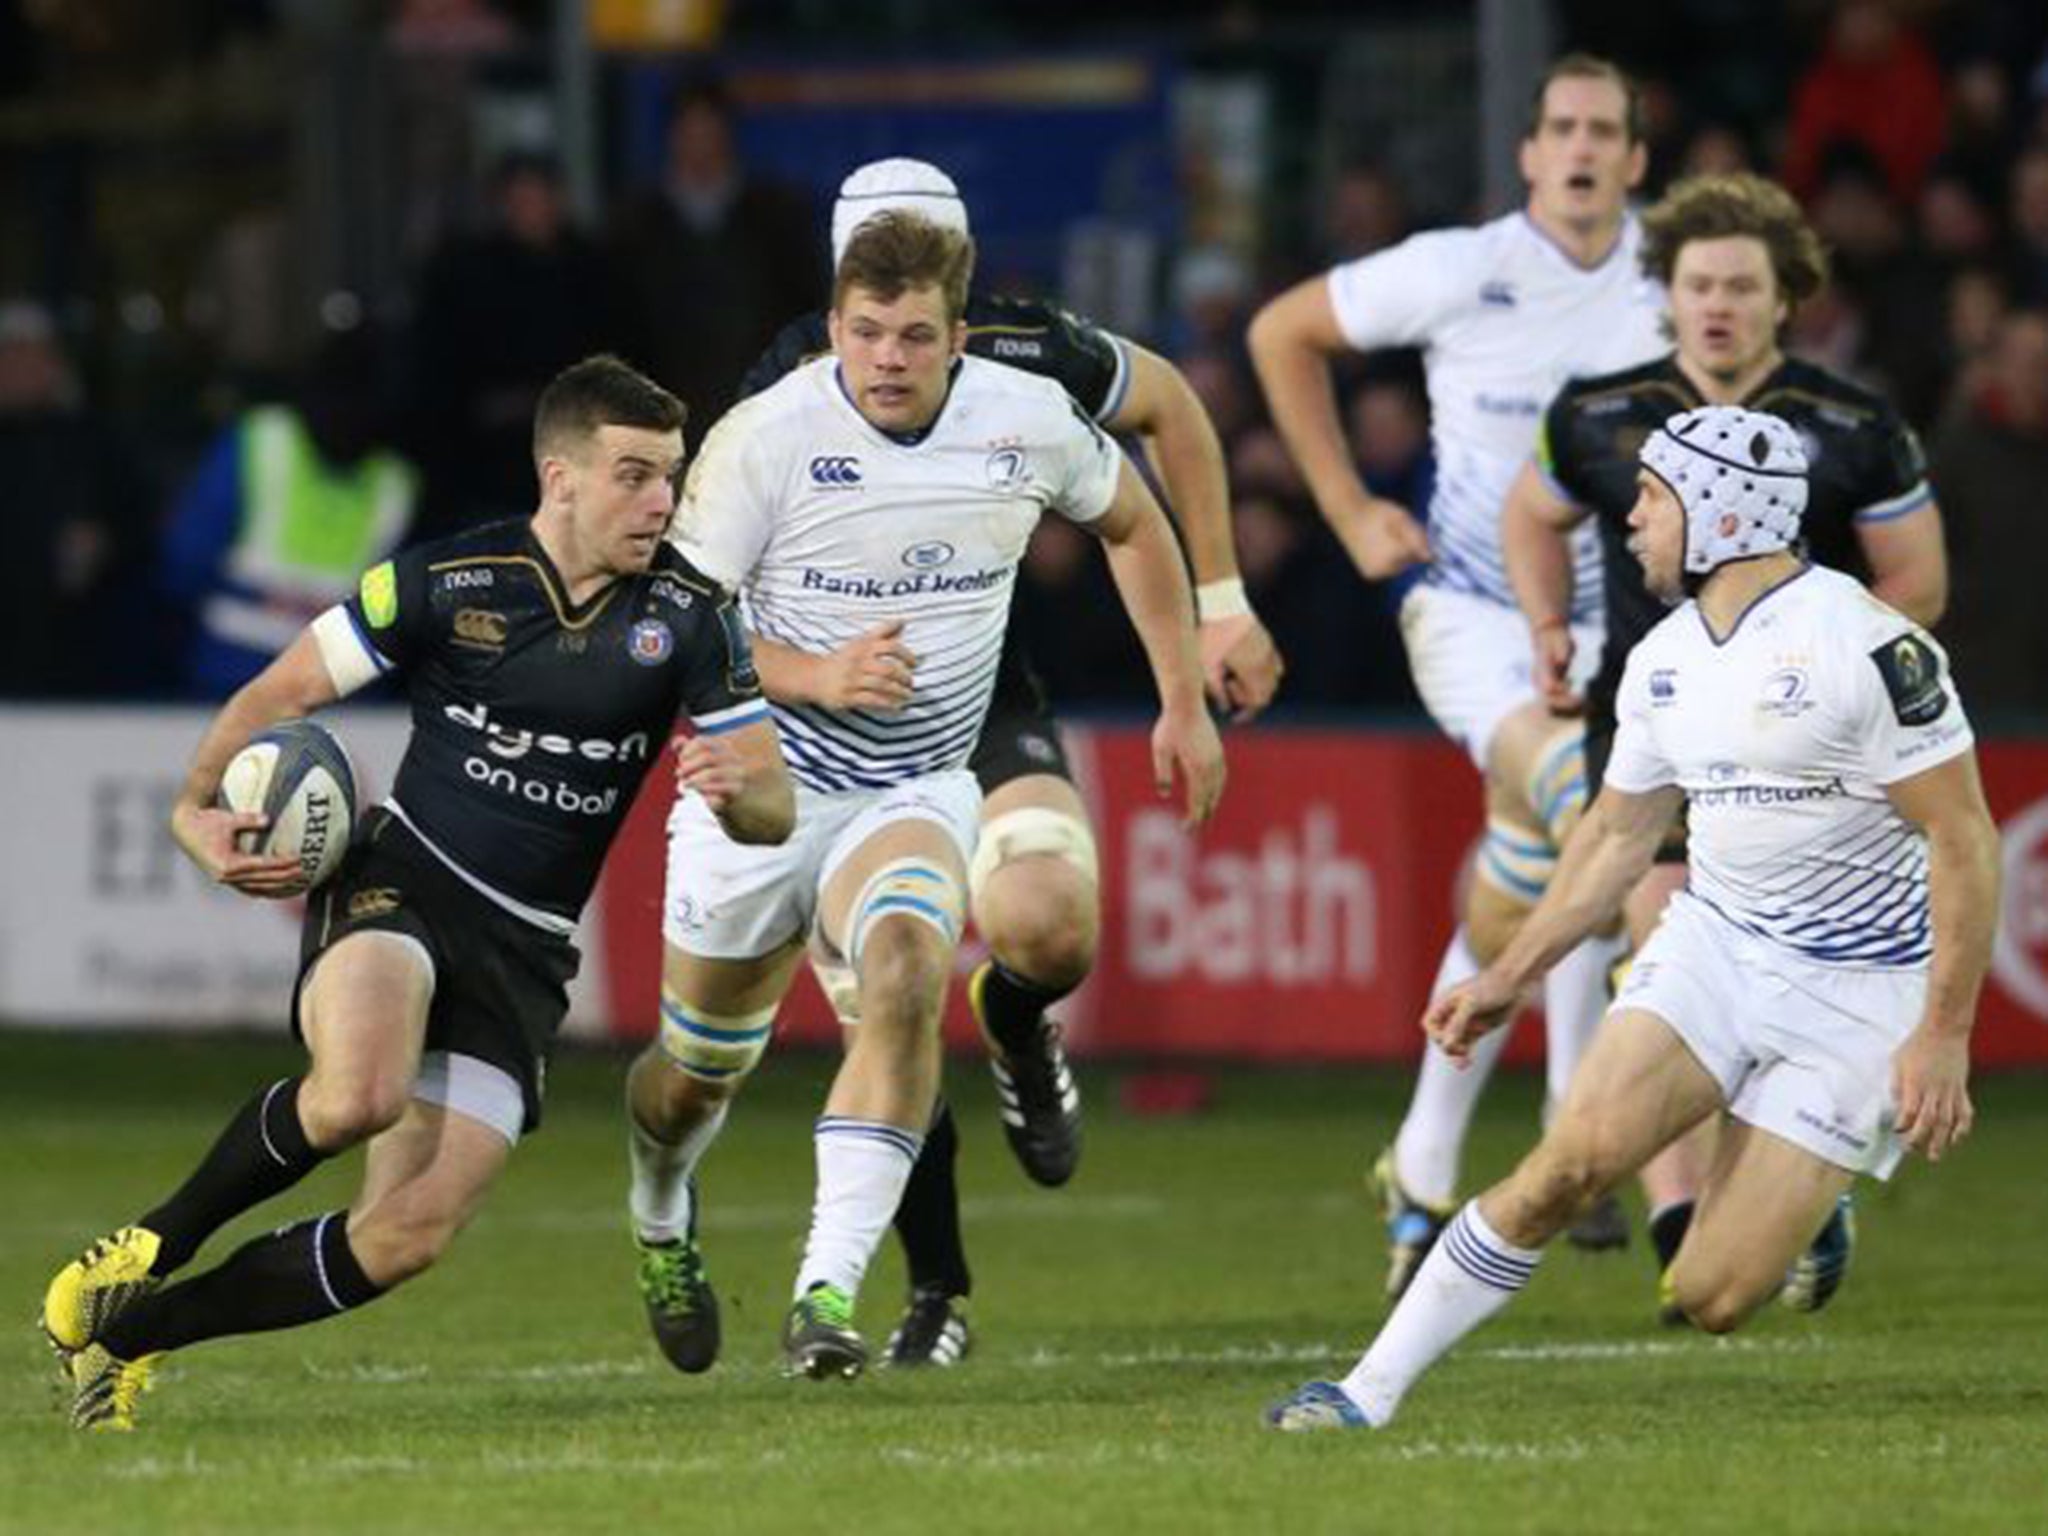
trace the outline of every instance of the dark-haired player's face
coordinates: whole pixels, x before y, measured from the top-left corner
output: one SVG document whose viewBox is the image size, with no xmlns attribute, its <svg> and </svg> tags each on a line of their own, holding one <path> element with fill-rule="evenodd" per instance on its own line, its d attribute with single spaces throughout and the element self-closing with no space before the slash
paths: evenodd
<svg viewBox="0 0 2048 1536">
<path fill-rule="evenodd" d="M 1649 470 L 1640 470 L 1637 477 L 1638 497 L 1628 517 L 1630 551 L 1643 569 L 1646 587 L 1654 594 L 1667 602 L 1676 602 L 1682 594 L 1685 523 L 1684 508 L 1673 491 Z"/>
<path fill-rule="evenodd" d="M 1679 250 L 1673 267 L 1670 300 L 1674 337 L 1681 359 L 1718 381 L 1735 382 L 1776 358 L 1778 329 L 1787 315 L 1767 248 L 1761 238 L 1737 235 L 1687 241 Z"/>
<path fill-rule="evenodd" d="M 1581 229 L 1612 223 L 1621 217 L 1628 193 L 1641 179 L 1646 167 L 1646 150 L 1629 139 L 1626 91 L 1615 81 L 1594 77 L 1560 77 L 1548 86 L 1534 131 L 1522 141 L 1519 166 L 1530 189 L 1530 207 L 1540 224 Z"/>
<path fill-rule="evenodd" d="M 894 300 L 886 303 L 864 287 L 852 286 L 830 316 L 830 332 L 845 386 L 857 410 L 871 424 L 886 431 L 917 431 L 931 424 L 945 401 L 950 368 L 964 344 L 964 324 L 949 319 L 943 291 L 936 285 L 908 288 Z"/>
<path fill-rule="evenodd" d="M 570 513 L 580 544 L 605 568 L 625 575 L 648 569 L 673 516 L 683 461 L 683 445 L 680 430 L 662 431 L 607 424 L 599 428 L 582 451 L 569 461 L 572 502 Z"/>
</svg>

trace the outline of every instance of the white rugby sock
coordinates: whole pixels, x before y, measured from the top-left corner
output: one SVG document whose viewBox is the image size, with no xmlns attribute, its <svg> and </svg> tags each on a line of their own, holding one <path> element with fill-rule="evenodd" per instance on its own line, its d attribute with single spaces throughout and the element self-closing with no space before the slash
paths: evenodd
<svg viewBox="0 0 2048 1536">
<path fill-rule="evenodd" d="M 1403 1188 L 1411 1197 L 1433 1205 L 1447 1204 L 1456 1194 L 1463 1145 L 1477 1101 L 1507 1040 L 1512 1024 L 1483 1037 L 1470 1053 L 1468 1065 L 1461 1067 L 1432 1043 L 1427 1045 L 1411 1099 L 1394 1144 L 1394 1169 Z M 1434 999 L 1479 971 L 1461 926 L 1446 950 L 1430 994 Z"/>
<path fill-rule="evenodd" d="M 1505 1243 L 1486 1223 L 1475 1200 L 1467 1202 L 1450 1222 L 1388 1320 L 1353 1370 L 1338 1383 L 1376 1427 L 1389 1422 L 1412 1383 L 1463 1337 L 1502 1308 L 1527 1283 L 1541 1254 Z"/>
<path fill-rule="evenodd" d="M 1546 1113 L 1553 1113 L 1561 1105 L 1571 1079 L 1597 1031 L 1609 1002 L 1608 979 L 1612 966 L 1626 948 L 1626 937 L 1620 934 L 1610 937 L 1589 937 L 1561 958 L 1545 977 L 1544 990 L 1546 1037 Z"/>
<path fill-rule="evenodd" d="M 678 1240 L 688 1233 L 693 1209 L 688 1179 L 725 1123 L 729 1105 L 721 1103 L 700 1123 L 686 1132 L 681 1142 L 665 1143 L 651 1136 L 628 1107 L 630 1176 L 629 1207 L 635 1230 L 644 1241 L 657 1243 Z"/>
<path fill-rule="evenodd" d="M 856 1296 L 870 1260 L 893 1219 L 922 1146 L 923 1136 L 886 1123 L 841 1116 L 824 1116 L 817 1121 L 814 1132 L 817 1184 L 812 1224 L 794 1293 L 799 1298 L 815 1284 L 828 1283 Z"/>
</svg>

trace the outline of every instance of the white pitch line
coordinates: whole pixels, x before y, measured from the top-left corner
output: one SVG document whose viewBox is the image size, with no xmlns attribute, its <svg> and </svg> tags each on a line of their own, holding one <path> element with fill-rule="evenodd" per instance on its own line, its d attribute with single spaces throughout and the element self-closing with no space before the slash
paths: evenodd
<svg viewBox="0 0 2048 1536">
<path fill-rule="evenodd" d="M 1828 1347 L 1822 1339 L 1729 1338 L 1704 1335 L 1685 1339 L 1516 1346 L 1505 1346 L 1467 1351 L 1467 1355 L 1509 1361 L 1626 1360 L 1706 1353 L 1792 1354 L 1817 1352 Z"/>
<path fill-rule="evenodd" d="M 1358 1340 L 1291 1343 L 1276 1341 L 1203 1349 L 1165 1345 L 1141 1350 L 1083 1353 L 1042 1347 L 994 1364 L 1036 1370 L 1086 1368 L 1146 1370 L 1227 1366 L 1326 1366 L 1353 1358 L 1360 1347 Z M 1672 1340 L 1636 1340 L 1500 1346 L 1462 1350 L 1454 1357 L 1518 1363 L 1577 1362 L 1626 1362 L 1720 1353 L 1772 1355 L 1815 1353 L 1829 1347 L 1820 1339 L 1734 1339 L 1701 1337 Z M 668 1374 L 647 1358 L 636 1356 L 441 1370 L 435 1374 L 440 1381 L 561 1382 L 644 1379 Z M 405 1385 L 429 1379 L 429 1367 L 363 1364 L 335 1367 L 306 1362 L 307 1373 L 323 1382 L 375 1386 Z M 765 1359 L 721 1362 L 721 1376 L 747 1379 L 781 1374 L 778 1363 Z"/>
<path fill-rule="evenodd" d="M 426 1365 L 353 1364 L 340 1367 L 329 1366 L 310 1361 L 302 1361 L 304 1368 L 315 1380 L 327 1383 L 343 1382 L 367 1385 L 384 1385 L 401 1384 L 424 1379 L 430 1374 Z"/>
<path fill-rule="evenodd" d="M 1576 1439 L 1552 1443 L 1464 1441 L 1445 1444 L 1433 1441 L 1411 1442 L 1397 1441 L 1385 1447 L 1385 1453 L 1394 1459 L 1406 1461 L 1438 1460 L 1476 1461 L 1493 1463 L 1510 1462 L 1575 1462 L 1584 1460 L 1592 1453 L 1590 1448 Z"/>
<path fill-rule="evenodd" d="M 1362 1339 L 1345 1342 L 1290 1344 L 1277 1341 L 1204 1350 L 1167 1346 L 1132 1352 L 1106 1352 L 1089 1356 L 1042 1348 L 1022 1357 L 1021 1363 L 1034 1368 L 1063 1368 L 1083 1363 L 1115 1369 L 1222 1365 L 1317 1364 L 1351 1358 L 1361 1349 Z M 1696 1338 L 1684 1340 L 1622 1341 L 1493 1347 L 1461 1350 L 1457 1357 L 1510 1361 L 1629 1360 L 1717 1352 L 1785 1354 L 1810 1352 L 1827 1347 L 1821 1340 Z"/>
</svg>

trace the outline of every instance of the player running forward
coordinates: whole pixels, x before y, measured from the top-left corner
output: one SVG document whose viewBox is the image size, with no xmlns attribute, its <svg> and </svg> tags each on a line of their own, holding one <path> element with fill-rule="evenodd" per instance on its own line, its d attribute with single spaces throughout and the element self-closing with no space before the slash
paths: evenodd
<svg viewBox="0 0 2048 1536">
<path fill-rule="evenodd" d="M 670 820 L 662 1030 L 655 1051 L 636 1065 L 632 1090 L 637 1133 L 669 1148 L 672 1188 L 684 1186 L 767 1043 L 775 1010 L 809 942 L 838 987 L 855 995 L 859 1022 L 815 1129 L 817 1200 L 783 1340 L 788 1370 L 816 1377 L 857 1374 L 868 1358 L 852 1317 L 864 1271 L 900 1200 L 937 1100 L 940 1015 L 962 920 L 982 797 L 967 764 L 989 707 L 1016 568 L 1038 516 L 1049 509 L 1098 533 L 1153 669 L 1163 708 L 1152 742 L 1160 791 L 1184 774 L 1190 821 L 1206 818 L 1222 789 L 1222 749 L 1206 711 L 1186 578 L 1165 519 L 1113 443 L 1051 382 L 960 354 L 973 245 L 964 234 L 900 212 L 868 222 L 851 240 L 836 272 L 829 355 L 739 405 L 712 431 L 691 474 L 677 536 L 693 562 L 741 588 L 751 629 L 764 640 L 820 656 L 895 620 L 916 677 L 901 704 L 841 707 L 773 702 L 798 783 L 798 833 L 780 850 L 736 850 L 686 801 Z M 716 1312 L 703 1307 L 703 1364 L 716 1352 Z"/>
<path fill-rule="evenodd" d="M 1778 416 L 1713 405 L 1674 416 L 1645 442 L 1630 542 L 1651 591 L 1686 600 L 1633 649 L 1618 693 L 1618 729 L 1602 792 L 1570 840 L 1552 887 L 1498 961 L 1430 1006 L 1424 1028 L 1455 1059 L 1504 1019 L 1520 990 L 1612 908 L 1648 867 L 1681 802 L 1690 810 L 1691 877 L 1638 957 L 1547 1134 L 1510 1176 L 1459 1210 L 1363 1358 L 1341 1382 L 1309 1382 L 1268 1412 L 1281 1430 L 1386 1426 L 1419 1375 L 1520 1290 L 1574 1211 L 1705 1119 L 1730 1117 L 1672 1272 L 1674 1299 L 1701 1329 L 1727 1333 L 1781 1288 L 1786 1271 L 1859 1172 L 1887 1178 L 1907 1147 L 1936 1160 L 1970 1130 L 1969 1039 L 1998 911 L 1999 839 L 1981 793 L 1969 726 L 1937 645 L 1849 576 L 1804 562 L 1795 551 L 1809 468 L 1796 431 Z"/>
<path fill-rule="evenodd" d="M 234 837 L 262 819 L 213 808 L 224 766 L 254 731 L 319 708 L 390 672 L 404 681 L 414 725 L 390 800 L 368 814 L 342 866 L 309 902 L 293 1022 L 311 1057 L 307 1070 L 255 1093 L 176 1192 L 61 1270 L 46 1292 L 43 1322 L 72 1379 L 72 1423 L 125 1430 L 160 1355 L 205 1339 L 314 1323 L 364 1305 L 433 1264 L 480 1204 L 522 1135 L 540 1123 L 543 1071 L 579 960 L 570 936 L 615 832 L 682 710 L 697 728 L 677 761 L 678 787 L 716 839 L 775 845 L 793 826 L 793 795 L 731 597 L 664 543 L 683 457 L 681 403 L 619 361 L 601 356 L 566 369 L 541 396 L 533 432 L 541 501 L 531 520 L 496 523 L 408 551 L 365 574 L 357 595 L 321 616 L 218 713 L 203 737 L 172 813 L 172 835 L 210 877 L 253 898 L 297 894 L 294 860 L 235 852 Z M 164 1286 L 226 1221 L 290 1187 L 325 1160 L 363 1141 L 370 1145 L 355 1202 L 251 1240 L 210 1271 Z"/>
<path fill-rule="evenodd" d="M 1875 596 L 1925 628 L 1940 618 L 1948 585 L 1941 522 L 1915 436 L 1885 401 L 1849 380 L 1784 355 L 1779 338 L 1797 306 L 1819 290 L 1827 274 L 1820 244 L 1788 192 L 1762 178 L 1740 175 L 1682 181 L 1644 215 L 1643 266 L 1668 290 L 1675 351 L 1636 369 L 1572 381 L 1550 405 L 1536 454 L 1515 482 L 1503 518 L 1503 543 L 1537 658 L 1537 680 L 1546 696 L 1503 726 L 1503 740 L 1524 748 L 1514 780 L 1540 786 L 1546 751 L 1582 728 L 1558 715 L 1582 715 L 1588 790 L 1597 795 L 1615 732 L 1615 698 L 1630 651 L 1668 611 L 1627 551 L 1640 445 L 1672 412 L 1708 404 L 1740 405 L 1778 415 L 1798 432 L 1811 466 L 1801 541 L 1810 560 L 1867 579 Z M 1681 1244 L 1711 1149 L 1712 1124 L 1643 1169 L 1659 1270 L 1667 1269 Z M 1570 680 L 1578 661 L 1565 617 L 1573 602 L 1568 530 L 1594 519 L 1603 544 L 1605 638 L 1597 673 L 1580 700 Z M 1784 1299 L 1812 1311 L 1830 1300 L 1847 1270 L 1854 1230 L 1846 1202 L 1795 1267 Z M 1671 893 L 1685 882 L 1685 837 L 1682 823 L 1660 844 L 1654 865 L 1626 903 L 1631 941 L 1640 948 Z M 1484 887 L 1502 943 L 1530 906 L 1495 884 Z M 1532 789 L 1520 812 L 1529 837 L 1542 832 L 1540 789 Z M 1662 1304 L 1667 1320 L 1683 1320 L 1668 1296 Z"/>
<path fill-rule="evenodd" d="M 1530 192 L 1524 209 L 1474 229 L 1431 231 L 1299 285 L 1270 303 L 1253 321 L 1249 344 L 1273 414 L 1331 526 L 1364 576 L 1384 580 L 1423 560 L 1429 570 L 1404 599 L 1400 616 L 1414 682 L 1427 709 L 1488 779 L 1489 826 L 1479 859 L 1480 880 L 1511 880 L 1532 891 L 1556 858 L 1549 840 L 1526 839 L 1498 818 L 1499 799 L 1520 786 L 1498 763 L 1500 725 L 1535 695 L 1529 640 L 1506 575 L 1499 535 L 1502 502 L 1531 448 L 1543 408 L 1568 378 L 1633 365 L 1660 354 L 1662 296 L 1638 266 L 1639 228 L 1626 203 L 1647 166 L 1637 89 L 1606 61 L 1572 54 L 1552 64 L 1536 92 L 1519 162 Z M 1499 1047 L 1483 1048 L 1463 1073 L 1430 1045 L 1399 1132 L 1373 1168 L 1389 1232 L 1388 1294 L 1399 1295 L 1451 1213 L 1469 1119 Z M 1438 472 L 1426 533 L 1406 508 L 1369 495 L 1351 458 L 1334 405 L 1329 362 L 1336 353 L 1393 346 L 1422 348 Z M 1546 982 L 1547 1053 L 1553 1084 L 1567 1081 L 1603 1008 L 1613 946 L 1600 941 L 1569 958 Z M 1573 547 L 1579 581 L 1568 617 L 1588 666 L 1597 649 L 1599 549 L 1589 530 Z M 1543 786 L 1548 824 L 1562 830 L 1584 804 L 1582 775 L 1562 758 L 1549 763 Z M 1462 922 L 1439 968 L 1436 992 L 1469 977 L 1479 963 Z M 1584 1236 L 1598 1247 L 1626 1240 L 1613 1215 Z"/>
<path fill-rule="evenodd" d="M 983 791 L 982 831 L 968 874 L 969 914 L 990 955 L 971 977 L 967 997 L 990 1049 L 1006 1139 L 1027 1174 L 1041 1185 L 1063 1185 L 1075 1170 L 1081 1146 L 1081 1096 L 1049 1009 L 1083 982 L 1096 961 L 1100 916 L 1096 845 L 1049 703 L 1014 624 L 1006 629 L 989 713 L 968 763 Z M 965 351 L 1051 378 L 1102 427 L 1141 439 L 1182 533 L 1194 579 L 1201 653 L 1212 706 L 1247 720 L 1269 703 L 1283 668 L 1269 636 L 1246 602 L 1235 562 L 1222 453 L 1206 413 L 1186 380 L 1163 358 L 1042 301 L 969 293 Z M 886 1348 L 895 1366 L 956 1363 L 972 1345 L 966 1301 L 974 1285 L 962 1238 L 957 1179 L 958 1131 L 942 1094 L 894 1221 L 908 1267 L 909 1303 Z M 663 1351 L 698 1338 L 691 1314 L 702 1289 L 672 1279 L 697 1258 L 684 1238 L 693 1191 L 671 1173 L 676 1159 L 648 1136 L 634 1136 L 632 1206 L 644 1301 Z M 830 654 L 817 655 L 756 637 L 756 658 L 767 694 L 780 703 L 838 708 L 898 708 L 911 696 L 910 654 L 895 620 L 856 635 Z M 835 265 L 857 227 L 883 213 L 902 210 L 969 234 L 968 212 L 950 176 L 924 161 L 890 158 L 859 167 L 843 181 L 832 221 Z M 830 349 L 826 314 L 819 311 L 787 326 L 740 387 L 750 397 Z M 847 1023 L 855 1000 L 841 988 L 833 1000 Z"/>
</svg>

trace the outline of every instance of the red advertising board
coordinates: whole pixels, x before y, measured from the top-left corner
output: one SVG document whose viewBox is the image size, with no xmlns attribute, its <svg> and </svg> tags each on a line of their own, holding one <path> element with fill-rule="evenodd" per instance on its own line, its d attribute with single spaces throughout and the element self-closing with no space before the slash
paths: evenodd
<svg viewBox="0 0 2048 1536">
<path fill-rule="evenodd" d="M 1478 780 L 1459 752 L 1440 740 L 1418 734 L 1267 728 L 1231 733 L 1229 790 L 1216 821 L 1195 833 L 1180 827 L 1176 806 L 1153 793 L 1147 733 L 1131 727 L 1071 731 L 1077 774 L 1094 810 L 1102 857 L 1104 912 L 1101 957 L 1090 985 L 1062 1008 L 1076 1050 L 1095 1055 L 1193 1055 L 1252 1060 L 1405 1060 L 1417 1051 L 1417 1021 L 1451 924 L 1453 883 L 1480 819 Z M 1990 742 L 1980 752 L 1988 795 L 2005 835 L 2005 893 L 1994 974 L 1981 1009 L 1975 1056 L 1984 1065 L 2048 1061 L 2048 743 Z M 669 787 L 661 781 L 642 799 L 606 873 L 603 956 L 617 1033 L 644 1036 L 656 1017 L 663 820 Z M 836 1027 L 807 981 L 783 1012 L 784 1038 L 831 1040 Z M 1522 1028 L 1511 1052 L 1527 1059 L 1540 1054 L 1540 1030 Z M 956 998 L 948 1032 L 964 1041 L 971 1029 Z"/>
</svg>

